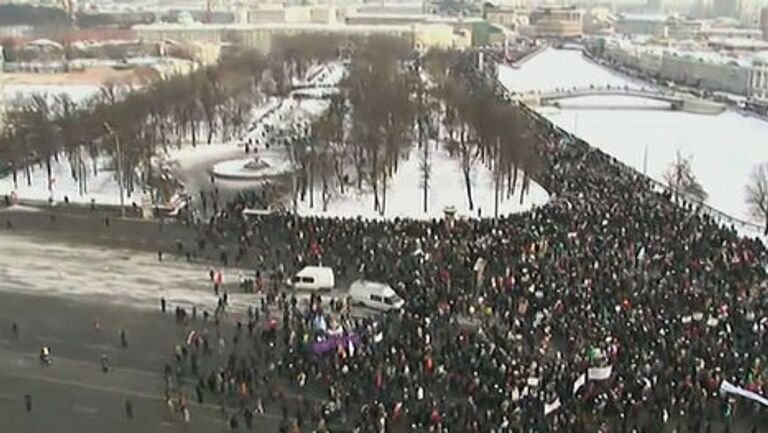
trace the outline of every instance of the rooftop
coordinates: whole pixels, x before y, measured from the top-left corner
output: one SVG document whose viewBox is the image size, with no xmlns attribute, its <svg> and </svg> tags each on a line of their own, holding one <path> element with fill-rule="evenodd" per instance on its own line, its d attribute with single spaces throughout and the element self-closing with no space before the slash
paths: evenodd
<svg viewBox="0 0 768 433">
<path fill-rule="evenodd" d="M 306 30 L 342 32 L 375 31 L 387 32 L 392 31 L 408 31 L 412 30 L 412 25 L 406 24 L 384 25 L 340 24 L 312 23 L 282 23 L 234 24 L 209 24 L 194 22 L 189 24 L 171 23 L 159 23 L 136 25 L 132 28 L 137 31 L 223 31 L 290 30 Z"/>
</svg>

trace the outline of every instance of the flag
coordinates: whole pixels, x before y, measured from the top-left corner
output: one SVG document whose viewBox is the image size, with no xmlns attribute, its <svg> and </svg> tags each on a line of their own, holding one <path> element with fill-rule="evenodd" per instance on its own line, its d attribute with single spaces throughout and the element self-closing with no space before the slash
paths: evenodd
<svg viewBox="0 0 768 433">
<path fill-rule="evenodd" d="M 725 380 L 722 381 L 720 388 L 721 393 L 728 393 L 738 395 L 745 398 L 752 400 L 761 404 L 768 407 L 768 399 L 754 392 L 749 391 L 743 388 L 736 386 Z"/>
<path fill-rule="evenodd" d="M 559 408 L 560 408 L 561 404 L 560 400 L 558 397 L 554 402 L 550 403 L 545 403 L 544 408 L 544 415 L 547 415 L 553 412 Z"/>
<path fill-rule="evenodd" d="M 608 366 L 606 367 L 593 367 L 588 369 L 587 375 L 589 380 L 606 380 L 611 376 L 612 372 L 612 366 Z"/>
<path fill-rule="evenodd" d="M 579 389 L 583 387 L 586 383 L 587 377 L 586 373 L 584 373 L 578 377 L 574 383 L 573 388 L 573 394 L 576 395 Z"/>
</svg>

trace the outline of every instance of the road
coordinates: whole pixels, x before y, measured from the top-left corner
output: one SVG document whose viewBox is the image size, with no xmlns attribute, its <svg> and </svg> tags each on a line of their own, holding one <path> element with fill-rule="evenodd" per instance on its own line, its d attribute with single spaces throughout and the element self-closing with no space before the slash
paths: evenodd
<svg viewBox="0 0 768 433">
<path fill-rule="evenodd" d="M 191 410 L 195 422 L 187 426 L 172 417 L 162 396 L 163 382 L 160 374 L 164 360 L 175 342 L 182 338 L 186 331 L 182 325 L 176 325 L 171 315 L 100 303 L 74 301 L 61 298 L 3 292 L 0 305 L 0 411 L 3 415 L 0 431 L 17 432 L 56 432 L 155 431 L 218 432 L 224 424 L 217 407 L 195 405 Z M 42 366 L 37 356 L 43 344 L 50 346 L 54 363 L 48 367 Z M 102 355 L 107 355 L 113 368 L 106 374 L 100 370 L 99 360 Z M 129 398 L 134 406 L 134 419 L 128 420 L 125 414 L 125 402 Z M 125 329 L 128 336 L 128 348 L 120 347 L 119 331 Z M 32 395 L 32 412 L 26 413 L 24 399 L 25 394 Z M 93 329 L 91 317 L 102 316 L 100 330 Z M 10 331 L 13 322 L 19 325 L 18 338 Z"/>
</svg>

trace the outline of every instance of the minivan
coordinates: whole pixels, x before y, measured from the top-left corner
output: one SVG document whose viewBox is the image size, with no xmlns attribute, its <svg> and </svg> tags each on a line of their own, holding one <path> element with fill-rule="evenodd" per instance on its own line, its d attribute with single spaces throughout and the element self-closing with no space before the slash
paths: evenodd
<svg viewBox="0 0 768 433">
<path fill-rule="evenodd" d="M 350 286 L 349 295 L 353 303 L 360 304 L 373 309 L 384 311 L 396 310 L 402 308 L 405 303 L 389 285 L 383 283 L 361 280 L 357 280 Z"/>
</svg>

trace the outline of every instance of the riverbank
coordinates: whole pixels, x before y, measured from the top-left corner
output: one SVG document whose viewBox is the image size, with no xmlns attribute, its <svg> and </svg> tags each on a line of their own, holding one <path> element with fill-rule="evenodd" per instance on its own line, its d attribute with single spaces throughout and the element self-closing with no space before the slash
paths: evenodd
<svg viewBox="0 0 768 433">
<path fill-rule="evenodd" d="M 624 76 L 629 79 L 641 81 L 645 84 L 654 86 L 665 91 L 672 91 L 688 93 L 698 98 L 728 105 L 728 108 L 742 115 L 751 117 L 768 122 L 768 111 L 761 112 L 739 104 L 743 103 L 733 98 L 725 97 L 716 97 L 703 92 L 694 92 L 686 86 L 678 85 L 671 87 L 652 79 L 641 72 L 635 69 L 630 68 L 625 65 L 610 61 L 598 56 L 585 47 L 581 51 L 584 58 L 594 63 L 598 66 L 609 69 Z"/>
<path fill-rule="evenodd" d="M 694 173 L 708 194 L 707 206 L 722 220 L 727 219 L 735 224 L 754 228 L 740 232 L 753 237 L 762 233 L 754 227 L 759 225 L 751 222 L 743 191 L 749 180 L 749 174 L 756 163 L 763 160 L 768 153 L 764 138 L 768 132 L 768 123 L 728 110 L 717 116 L 703 115 L 658 109 L 663 103 L 640 98 L 617 96 L 593 96 L 563 101 L 560 108 L 542 107 L 535 113 L 576 139 L 581 140 L 609 155 L 638 173 L 642 173 L 657 183 L 664 185 L 664 175 L 678 154 L 691 159 Z M 588 87 L 592 85 L 607 85 L 621 87 L 640 83 L 638 79 L 628 78 L 612 69 L 604 68 L 586 59 L 580 52 L 549 49 L 518 70 L 499 65 L 499 85 L 507 92 L 546 91 L 558 88 Z"/>
</svg>

